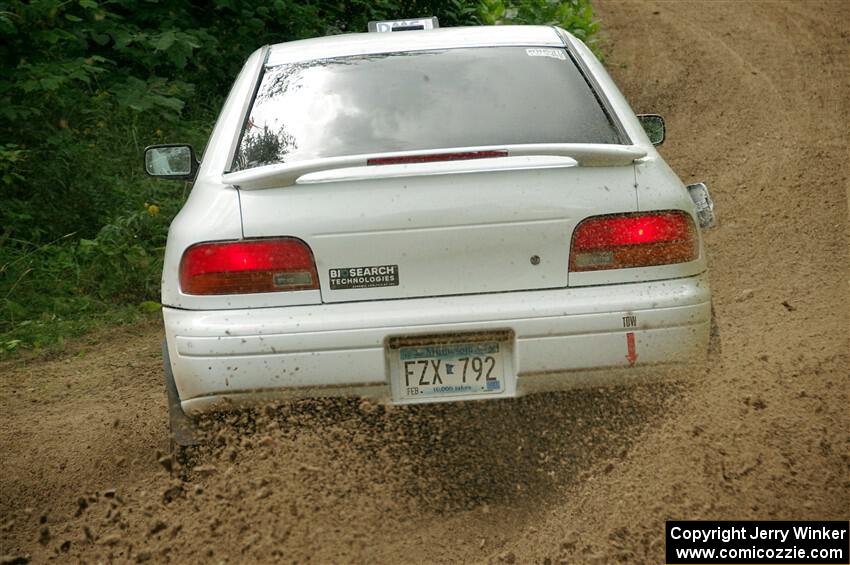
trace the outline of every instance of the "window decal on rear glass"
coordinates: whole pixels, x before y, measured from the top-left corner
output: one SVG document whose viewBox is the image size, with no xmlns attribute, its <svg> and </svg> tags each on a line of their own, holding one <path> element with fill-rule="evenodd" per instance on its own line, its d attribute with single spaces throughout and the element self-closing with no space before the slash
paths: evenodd
<svg viewBox="0 0 850 565">
<path fill-rule="evenodd" d="M 548 57 L 557 59 L 562 60 L 566 60 L 566 56 L 563 50 L 559 49 L 530 48 L 529 48 L 526 52 L 528 56 L 537 57 Z"/>
<path fill-rule="evenodd" d="M 329 269 L 329 275 L 330 287 L 333 290 L 344 289 L 355 289 L 392 286 L 399 286 L 398 269 L 398 265 L 380 265 L 374 266 L 341 268 Z"/>
</svg>

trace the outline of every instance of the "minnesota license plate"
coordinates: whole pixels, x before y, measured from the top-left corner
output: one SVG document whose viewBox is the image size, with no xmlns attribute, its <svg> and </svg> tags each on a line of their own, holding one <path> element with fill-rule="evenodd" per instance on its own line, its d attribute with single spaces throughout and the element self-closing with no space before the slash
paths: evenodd
<svg viewBox="0 0 850 565">
<path fill-rule="evenodd" d="M 495 332 L 392 338 L 388 341 L 393 398 L 395 402 L 420 402 L 467 399 L 484 395 L 496 397 L 514 395 L 514 379 L 512 357 L 512 334 L 506 331 Z"/>
</svg>

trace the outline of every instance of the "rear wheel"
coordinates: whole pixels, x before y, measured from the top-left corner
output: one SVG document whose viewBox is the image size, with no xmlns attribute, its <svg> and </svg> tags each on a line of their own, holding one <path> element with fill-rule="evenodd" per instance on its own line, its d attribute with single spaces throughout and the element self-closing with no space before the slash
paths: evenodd
<svg viewBox="0 0 850 565">
<path fill-rule="evenodd" d="M 167 397 L 169 422 L 169 440 L 171 456 L 175 466 L 184 468 L 190 466 L 197 453 L 199 442 L 196 423 L 193 419 L 186 415 L 182 408 L 171 368 L 170 359 L 167 344 L 163 341 L 162 349 L 163 355 L 165 384 Z"/>
<path fill-rule="evenodd" d="M 720 331 L 713 303 L 712 303 L 711 307 L 710 330 L 708 348 L 707 361 L 709 366 L 721 359 L 722 347 Z"/>
</svg>

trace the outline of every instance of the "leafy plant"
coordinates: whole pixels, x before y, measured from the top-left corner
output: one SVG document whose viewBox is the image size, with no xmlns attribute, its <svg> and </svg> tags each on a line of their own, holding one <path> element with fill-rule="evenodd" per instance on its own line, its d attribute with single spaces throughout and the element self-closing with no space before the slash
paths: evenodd
<svg viewBox="0 0 850 565">
<path fill-rule="evenodd" d="M 482 23 L 491 25 L 514 24 L 534 24 L 558 26 L 569 31 L 599 54 L 595 46 L 595 35 L 599 28 L 599 23 L 593 17 L 593 10 L 589 0 L 480 0 L 478 14 Z"/>
</svg>

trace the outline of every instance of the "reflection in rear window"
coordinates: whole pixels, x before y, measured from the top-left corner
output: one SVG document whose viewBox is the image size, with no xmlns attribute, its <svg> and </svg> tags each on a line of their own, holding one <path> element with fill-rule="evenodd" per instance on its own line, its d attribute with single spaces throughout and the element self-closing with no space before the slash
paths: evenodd
<svg viewBox="0 0 850 565">
<path fill-rule="evenodd" d="M 583 77 L 563 48 L 487 47 L 355 56 L 287 64 L 266 68 L 242 135 L 232 170 L 310 159 L 401 151 L 533 143 L 621 143 L 620 137 Z"/>
</svg>

